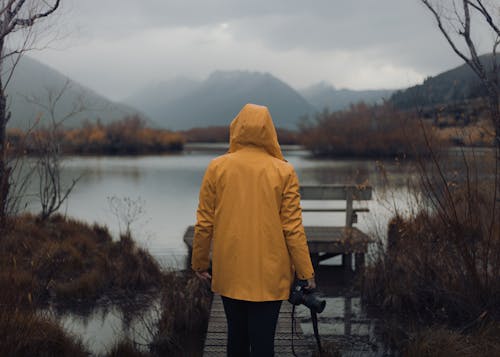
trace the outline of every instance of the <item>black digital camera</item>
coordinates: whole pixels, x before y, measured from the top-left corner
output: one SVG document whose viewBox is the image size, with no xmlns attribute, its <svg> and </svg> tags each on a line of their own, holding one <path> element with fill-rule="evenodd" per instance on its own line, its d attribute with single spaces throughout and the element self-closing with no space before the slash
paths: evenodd
<svg viewBox="0 0 500 357">
<path fill-rule="evenodd" d="M 326 305 L 326 301 L 319 298 L 319 294 L 315 290 L 305 289 L 308 284 L 307 280 L 296 280 L 292 286 L 289 299 L 289 302 L 294 305 L 298 305 L 303 304 L 311 310 L 312 312 L 321 313 L 324 309 Z"/>
</svg>

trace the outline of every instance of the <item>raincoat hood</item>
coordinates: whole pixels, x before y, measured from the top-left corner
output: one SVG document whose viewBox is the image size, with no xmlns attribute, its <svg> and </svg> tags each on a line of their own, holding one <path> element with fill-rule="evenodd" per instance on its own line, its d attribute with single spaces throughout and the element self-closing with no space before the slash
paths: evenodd
<svg viewBox="0 0 500 357">
<path fill-rule="evenodd" d="M 285 161 L 280 148 L 275 128 L 271 116 L 267 107 L 253 104 L 246 104 L 239 113 L 233 120 L 230 126 L 230 142 L 229 153 L 233 153 L 245 147 L 252 146 L 262 148 L 270 155 L 281 160 Z"/>
</svg>

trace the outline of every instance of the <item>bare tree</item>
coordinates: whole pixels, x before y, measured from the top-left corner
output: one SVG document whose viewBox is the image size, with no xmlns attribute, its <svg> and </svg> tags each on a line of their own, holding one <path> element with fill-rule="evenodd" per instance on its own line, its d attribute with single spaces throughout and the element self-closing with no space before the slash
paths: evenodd
<svg viewBox="0 0 500 357">
<path fill-rule="evenodd" d="M 7 216 L 7 205 L 10 187 L 10 180 L 12 169 L 8 164 L 7 157 L 7 148 L 6 128 L 10 117 L 10 113 L 7 108 L 7 96 L 5 90 L 9 81 L 13 74 L 20 55 L 27 49 L 31 35 L 31 29 L 41 20 L 47 17 L 56 11 L 60 4 L 60 0 L 0 0 L 0 230 L 5 228 Z M 22 34 L 21 39 L 17 45 L 7 42 L 16 35 Z M 8 58 L 12 58 L 13 56 L 17 56 L 6 73 L 5 63 Z"/>
<path fill-rule="evenodd" d="M 493 192 L 487 191 L 484 200 L 481 196 L 477 174 L 462 152 L 464 168 L 462 173 L 466 180 L 466 200 L 470 206 L 468 210 L 471 222 L 477 218 L 484 222 L 487 227 L 485 255 L 482 261 L 484 276 L 484 286 L 488 286 L 490 279 L 490 262 L 494 262 L 496 258 L 489 254 L 494 251 L 494 240 L 498 241 L 498 231 L 495 227 L 498 222 L 498 207 L 500 188 L 500 110 L 499 63 L 497 57 L 497 50 L 500 43 L 500 6 L 497 1 L 485 0 L 420 0 L 432 14 L 436 21 L 440 31 L 452 49 L 472 70 L 478 77 L 487 94 L 487 100 L 491 123 L 494 127 L 495 161 L 493 169 Z M 478 48 L 479 44 L 483 45 L 487 39 L 484 35 L 478 40 L 476 36 L 479 28 L 486 28 L 491 35 L 491 64 L 480 57 Z M 477 276 L 477 268 L 474 262 L 478 259 L 474 250 L 469 260 L 470 269 Z M 485 205 L 490 211 L 490 215 L 485 214 L 481 215 L 480 210 L 491 194 L 491 205 Z M 440 172 L 441 182 L 448 191 L 449 180 Z M 434 189 L 428 178 L 425 176 L 427 189 L 432 191 Z M 461 223 L 456 217 L 447 221 L 456 222 L 458 228 Z M 435 161 L 434 165 L 438 171 L 442 169 L 439 162 Z M 451 193 L 447 191 L 448 201 L 451 201 Z M 474 155 L 472 165 L 476 164 L 477 159 Z M 471 204 L 475 200 L 479 202 L 479 206 Z M 454 205 L 452 212 L 457 212 Z"/>
<path fill-rule="evenodd" d="M 499 97 L 500 93 L 497 54 L 497 50 L 500 43 L 500 24 L 494 14 L 500 12 L 500 5 L 483 0 L 420 0 L 433 15 L 441 32 L 452 49 L 476 74 L 487 91 L 491 120 L 495 130 L 495 147 L 500 148 L 500 116 Z M 477 46 L 478 42 L 473 39 L 473 26 L 480 23 L 485 24 L 493 35 L 491 47 L 492 60 L 491 67 L 481 61 Z"/>
<path fill-rule="evenodd" d="M 62 177 L 61 162 L 62 154 L 63 126 L 65 122 L 87 109 L 83 95 L 77 97 L 68 111 L 61 115 L 58 110 L 58 106 L 65 94 L 71 87 L 71 82 L 68 78 L 61 88 L 57 91 L 51 88 L 46 89 L 46 98 L 40 98 L 33 96 L 24 98 L 28 102 L 37 105 L 47 113 L 49 121 L 44 126 L 34 133 L 35 149 L 37 157 L 36 164 L 36 172 L 38 177 L 39 189 L 38 196 L 42 210 L 40 214 L 40 219 L 45 220 L 58 210 L 68 197 L 71 192 L 74 188 L 79 178 L 72 179 L 72 183 L 64 187 Z"/>
</svg>

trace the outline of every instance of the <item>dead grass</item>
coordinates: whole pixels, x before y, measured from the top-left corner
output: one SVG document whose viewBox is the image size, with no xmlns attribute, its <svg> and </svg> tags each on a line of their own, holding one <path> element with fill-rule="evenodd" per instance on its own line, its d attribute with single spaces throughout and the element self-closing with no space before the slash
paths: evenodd
<svg viewBox="0 0 500 357">
<path fill-rule="evenodd" d="M 447 357 L 481 357 L 500 356 L 500 324 L 493 324 L 481 328 L 473 334 L 465 334 L 443 327 L 433 327 L 416 332 L 411 336 L 410 341 L 402 354 L 407 357 L 436 357 L 440 356 Z"/>
<path fill-rule="evenodd" d="M 13 310 L 8 306 L 2 305 L 0 309 L 0 356 L 6 356 L 27 357 L 38 356 L 42 357 L 65 356 L 71 357 L 88 356 L 88 353 L 83 346 L 81 341 L 73 336 L 69 335 L 55 322 L 47 318 L 25 311 Z"/>
<path fill-rule="evenodd" d="M 118 241 L 113 241 L 106 228 L 98 225 L 90 226 L 84 223 L 57 215 L 42 223 L 31 215 L 22 215 L 11 222 L 9 233 L 0 240 L 0 339 L 0 356 L 79 356 L 87 355 L 80 341 L 66 334 L 57 323 L 36 314 L 36 309 L 49 301 L 55 302 L 58 307 L 85 306 L 93 306 L 102 295 L 129 297 L 155 289 L 161 292 L 161 315 L 158 323 L 151 329 L 153 340 L 147 351 L 141 351 L 130 341 L 124 341 L 118 344 L 109 352 L 107 356 L 199 356 L 203 348 L 204 335 L 207 327 L 211 294 L 208 287 L 191 273 L 173 272 L 162 272 L 157 263 L 147 252 L 137 246 L 129 235 L 122 235 Z"/>
<path fill-rule="evenodd" d="M 422 135 L 422 124 L 429 133 L 432 131 L 430 123 L 421 122 L 413 115 L 395 110 L 388 104 L 377 106 L 370 106 L 362 103 L 351 106 L 348 110 L 330 113 L 324 112 L 317 115 L 313 121 L 304 121 L 301 126 L 300 139 L 303 145 L 316 156 L 335 157 L 404 157 L 427 156 L 428 152 L 425 141 Z M 432 140 L 437 144 L 438 138 L 432 136 Z"/>
<path fill-rule="evenodd" d="M 471 155 L 453 159 L 433 155 L 431 162 L 419 163 L 420 177 L 415 201 L 408 204 L 412 209 L 403 216 L 397 212 L 389 224 L 387 242 L 380 241 L 381 249 L 372 264 L 366 268 L 363 284 L 364 301 L 381 309 L 385 320 L 392 321 L 385 336 L 389 344 L 411 356 L 486 356 L 499 355 L 500 340 L 498 336 L 500 317 L 500 219 L 500 207 L 494 194 L 497 181 L 494 162 L 489 157 Z"/>
<path fill-rule="evenodd" d="M 132 239 L 126 236 L 115 242 L 105 227 L 95 225 L 91 226 L 79 221 L 57 215 L 42 223 L 31 215 L 22 215 L 11 222 L 12 229 L 0 241 L 0 286 L 13 286 L 19 299 L 18 303 L 26 303 L 26 296 L 30 295 L 35 305 L 49 300 L 69 304 L 75 301 L 93 301 L 107 293 L 134 293 L 159 287 L 162 275 L 159 265 L 147 252 L 136 246 Z"/>
<path fill-rule="evenodd" d="M 208 285 L 203 282 L 191 273 L 166 275 L 162 283 L 162 314 L 158 324 L 158 331 L 151 344 L 151 350 L 154 355 L 193 356 L 199 356 L 203 348 L 203 343 L 208 323 L 209 312 L 212 295 Z"/>
<path fill-rule="evenodd" d="M 124 340 L 116 344 L 106 355 L 106 357 L 147 357 L 152 356 L 147 352 L 139 351 L 132 341 Z"/>
<path fill-rule="evenodd" d="M 492 147 L 492 143 L 494 142 L 494 129 L 492 126 L 490 121 L 482 120 L 475 123 L 470 124 L 466 126 L 448 126 L 437 129 L 436 134 L 441 140 L 446 141 L 453 145 L 460 145 L 478 147 Z"/>
</svg>

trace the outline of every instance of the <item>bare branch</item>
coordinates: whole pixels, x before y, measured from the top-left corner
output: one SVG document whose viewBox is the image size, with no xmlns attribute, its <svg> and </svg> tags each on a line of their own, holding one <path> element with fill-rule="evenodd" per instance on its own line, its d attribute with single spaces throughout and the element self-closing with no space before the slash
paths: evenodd
<svg viewBox="0 0 500 357">
<path fill-rule="evenodd" d="M 486 20 L 486 21 L 495 32 L 500 36 L 500 29 L 494 22 L 492 17 L 489 12 L 484 5 L 481 0 L 477 0 L 478 5 L 476 5 L 473 1 L 469 1 L 470 6 L 474 8 L 476 10 L 481 14 L 483 15 Z"/>
<path fill-rule="evenodd" d="M 468 64 L 472 67 L 472 64 L 469 58 L 459 50 L 455 43 L 451 38 L 448 32 L 445 28 L 442 22 L 440 14 L 437 11 L 431 3 L 427 0 L 421 0 L 424 5 L 429 9 L 434 16 L 437 22 L 439 28 L 441 32 L 444 36 L 447 41 L 452 48 L 455 53 L 460 57 Z"/>
<path fill-rule="evenodd" d="M 46 11 L 45 12 L 36 14 L 30 17 L 25 19 L 19 19 L 21 18 L 16 19 L 12 24 L 14 28 L 17 24 L 17 26 L 21 26 L 25 27 L 32 26 L 35 22 L 37 20 L 48 16 L 54 12 L 56 11 L 59 6 L 60 2 L 60 0 L 56 0 L 55 4 Z"/>
<path fill-rule="evenodd" d="M 9 0 L 9 2 L 1 9 L 0 10 L 0 16 L 1 16 L 6 12 L 10 10 L 15 1 L 18 1 L 16 0 Z"/>
<path fill-rule="evenodd" d="M 463 36 L 469 49 L 471 56 L 471 60 L 474 64 L 476 73 L 482 78 L 486 79 L 487 77 L 486 73 L 480 61 L 476 50 L 475 45 L 471 38 L 471 25 L 469 4 L 469 0 L 463 0 L 463 5 L 465 21 L 465 25 L 464 29 Z"/>
<path fill-rule="evenodd" d="M 12 19 L 16 17 L 21 9 L 24 5 L 26 0 L 19 0 L 18 2 L 12 11 L 9 12 L 9 18 Z"/>
<path fill-rule="evenodd" d="M 7 88 L 13 76 L 15 69 L 20 61 L 21 57 L 25 51 L 27 45 L 29 40 L 29 36 L 24 37 L 24 42 L 21 48 L 23 49 L 11 52 L 12 53 L 16 52 L 17 56 L 10 70 L 9 74 L 4 83 L 4 88 Z"/>
<path fill-rule="evenodd" d="M 6 129 L 10 116 L 7 104 L 6 88 L 13 75 L 15 68 L 19 61 L 21 55 L 32 43 L 32 26 L 41 19 L 50 15 L 59 8 L 60 0 L 42 1 L 33 1 L 32 6 L 28 6 L 27 0 L 10 0 L 2 2 L 0 9 L 0 70 L 2 70 L 6 59 L 14 55 L 17 56 L 14 60 L 11 69 L 4 83 L 5 73 L 0 73 L 0 231 L 6 228 L 7 218 L 9 214 L 8 207 L 12 199 L 11 195 L 15 194 L 12 190 L 13 183 L 12 168 L 7 155 L 9 147 L 6 134 Z M 6 41 L 19 29 L 27 32 L 22 34 L 23 42 L 21 48 L 15 48 L 5 55 Z"/>
</svg>

